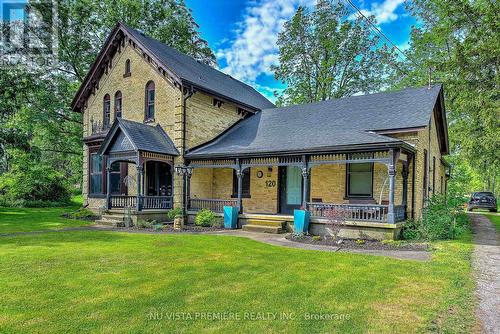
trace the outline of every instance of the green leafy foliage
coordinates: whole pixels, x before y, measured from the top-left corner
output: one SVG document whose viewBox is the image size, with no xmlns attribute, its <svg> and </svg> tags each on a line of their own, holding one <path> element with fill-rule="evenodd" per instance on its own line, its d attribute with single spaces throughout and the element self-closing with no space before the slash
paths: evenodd
<svg viewBox="0 0 500 334">
<path fill-rule="evenodd" d="M 182 214 L 182 208 L 178 207 L 173 209 L 172 209 L 167 212 L 167 218 L 169 221 L 173 221 L 176 216 L 181 216 Z"/>
<path fill-rule="evenodd" d="M 69 202 L 70 198 L 70 194 L 68 185 L 64 175 L 48 166 L 27 165 L 20 168 L 16 168 L 0 176 L 0 197 L 12 202 L 18 201 L 45 202 Z"/>
<path fill-rule="evenodd" d="M 286 83 L 287 87 L 277 101 L 279 105 L 288 104 L 307 103 L 341 97 L 350 96 L 356 93 L 377 91 L 381 88 L 392 69 L 390 65 L 394 59 L 394 53 L 384 45 L 380 45 L 378 37 L 373 35 L 368 25 L 361 19 L 352 20 L 348 18 L 349 14 L 344 4 L 339 1 L 319 0 L 312 12 L 304 7 L 299 7 L 292 19 L 285 23 L 282 31 L 279 35 L 277 42 L 279 50 L 279 65 L 273 67 L 277 79 Z"/>
<path fill-rule="evenodd" d="M 464 198 L 460 196 L 450 196 L 446 197 L 441 195 L 435 195 L 430 198 L 428 206 L 424 211 L 423 217 L 420 219 L 407 221 L 403 228 L 402 235 L 405 240 L 437 240 L 456 239 L 465 231 L 469 229 L 469 221 L 463 209 Z"/>
<path fill-rule="evenodd" d="M 83 123 L 82 114 L 70 110 L 71 101 L 111 30 L 120 21 L 149 35 L 209 65 L 216 65 L 215 55 L 201 37 L 192 15 L 183 0 L 152 0 L 148 1 L 112 0 L 97 1 L 81 0 L 79 1 L 62 1 L 57 3 L 57 15 L 53 24 L 58 34 L 58 44 L 56 58 L 46 54 L 35 55 L 27 54 L 25 58 L 33 60 L 33 64 L 10 64 L 6 61 L 0 68 L 0 109 L 0 176 L 10 177 L 19 172 L 11 173 L 14 169 L 26 168 L 36 170 L 35 166 L 41 166 L 46 170 L 55 170 L 66 179 L 64 186 L 70 189 L 81 186 L 82 180 L 82 145 L 81 141 Z M 51 2 L 29 2 L 43 17 L 52 17 L 52 9 Z M 13 191 L 14 196 L 7 200 L 21 204 L 25 201 L 24 197 L 15 197 L 20 193 Z M 33 184 L 27 182 L 16 188 L 26 188 Z M 33 35 L 38 36 L 39 31 L 32 31 Z M 62 197 L 58 191 L 54 197 Z M 16 179 L 23 181 L 23 176 Z M 35 198 L 44 197 L 36 194 Z"/>
<path fill-rule="evenodd" d="M 460 182 L 464 191 L 492 190 L 498 193 L 498 176 L 500 172 L 500 161 L 497 156 L 500 149 L 500 78 L 499 74 L 500 42 L 498 25 L 500 8 L 500 1 L 462 1 L 416 0 L 407 3 L 409 11 L 420 23 L 412 29 L 410 47 L 406 54 L 412 60 L 403 65 L 409 74 L 404 77 L 394 78 L 395 87 L 420 86 L 428 84 L 430 68 L 432 81 L 444 83 L 445 100 L 449 129 L 449 135 L 453 168 L 463 175 L 467 173 L 470 181 L 463 178 Z"/>
<path fill-rule="evenodd" d="M 195 224 L 199 226 L 207 227 L 214 226 L 217 222 L 217 217 L 214 212 L 208 209 L 201 209 L 197 214 L 195 218 Z"/>
<path fill-rule="evenodd" d="M 136 227 L 141 228 L 147 229 L 152 228 L 155 222 L 147 220 L 142 219 L 138 219 L 137 224 L 136 222 Z"/>
</svg>

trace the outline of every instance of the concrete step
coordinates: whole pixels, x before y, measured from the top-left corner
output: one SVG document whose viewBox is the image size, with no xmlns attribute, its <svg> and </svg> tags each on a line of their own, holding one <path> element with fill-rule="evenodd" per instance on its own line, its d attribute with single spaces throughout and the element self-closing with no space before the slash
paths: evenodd
<svg viewBox="0 0 500 334">
<path fill-rule="evenodd" d="M 102 220 L 97 220 L 94 222 L 100 225 L 103 225 L 116 227 L 122 222 L 120 221 L 110 220 L 106 220 L 100 219 Z"/>
<path fill-rule="evenodd" d="M 259 219 L 248 219 L 248 224 L 253 225 L 266 226 L 283 228 L 286 222 L 284 221 L 267 220 Z"/>
<path fill-rule="evenodd" d="M 259 225 L 245 224 L 247 225 L 243 225 L 242 229 L 245 231 L 254 232 L 268 233 L 277 234 L 282 233 L 284 232 L 282 228 L 275 226 L 267 226 Z"/>
<path fill-rule="evenodd" d="M 124 215 L 112 214 L 103 214 L 101 218 L 103 220 L 109 220 L 124 221 L 125 219 Z"/>
</svg>

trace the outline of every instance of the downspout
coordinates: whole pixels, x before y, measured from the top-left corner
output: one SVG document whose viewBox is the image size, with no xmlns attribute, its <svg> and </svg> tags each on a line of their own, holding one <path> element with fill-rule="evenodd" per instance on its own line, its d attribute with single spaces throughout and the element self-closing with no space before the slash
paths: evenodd
<svg viewBox="0 0 500 334">
<path fill-rule="evenodd" d="M 182 106 L 183 110 L 182 115 L 182 156 L 184 159 L 184 155 L 186 150 L 186 122 L 187 116 L 186 118 L 186 113 L 187 107 L 186 109 L 187 100 L 194 94 L 194 90 L 193 85 L 189 86 L 189 90 L 185 89 L 183 85 L 182 87 L 182 91 L 183 97 Z"/>
<path fill-rule="evenodd" d="M 182 105 L 183 110 L 182 111 L 182 146 L 181 155 L 183 159 L 183 163 L 185 166 L 185 160 L 184 160 L 186 149 L 186 124 L 187 116 L 186 118 L 187 106 L 186 108 L 187 100 L 195 93 L 192 84 L 190 87 L 185 89 L 183 85 L 181 88 L 182 96 L 183 96 Z M 186 173 L 183 173 L 183 185 L 184 195 L 182 209 L 184 218 L 187 219 L 187 215 L 189 196 L 188 192 L 189 192 L 187 177 Z"/>
<path fill-rule="evenodd" d="M 414 219 L 415 217 L 415 202 L 416 204 L 415 197 L 415 170 L 417 155 L 415 154 L 413 154 L 412 161 L 412 203 L 411 218 Z"/>
</svg>

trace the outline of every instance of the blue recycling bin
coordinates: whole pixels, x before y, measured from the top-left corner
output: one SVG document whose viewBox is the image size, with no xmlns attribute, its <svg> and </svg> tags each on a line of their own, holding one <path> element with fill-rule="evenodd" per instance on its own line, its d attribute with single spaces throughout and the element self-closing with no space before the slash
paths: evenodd
<svg viewBox="0 0 500 334">
<path fill-rule="evenodd" d="M 308 233 L 309 224 L 310 218 L 310 213 L 309 211 L 301 210 L 294 210 L 294 232 L 297 233 Z"/>
<path fill-rule="evenodd" d="M 238 207 L 228 206 L 224 206 L 223 210 L 224 212 L 224 228 L 229 229 L 236 229 L 238 225 L 237 226 L 239 210 Z"/>
</svg>

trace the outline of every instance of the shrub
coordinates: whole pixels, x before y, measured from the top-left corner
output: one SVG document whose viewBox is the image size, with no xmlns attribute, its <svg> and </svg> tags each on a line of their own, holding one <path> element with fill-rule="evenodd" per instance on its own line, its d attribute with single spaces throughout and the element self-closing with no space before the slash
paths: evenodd
<svg viewBox="0 0 500 334">
<path fill-rule="evenodd" d="M 69 219 L 84 220 L 92 221 L 97 219 L 99 217 L 96 215 L 90 210 L 83 208 L 81 208 L 75 211 L 63 214 L 62 216 Z"/>
<path fill-rule="evenodd" d="M 141 219 L 139 219 L 136 224 L 138 228 L 151 228 L 153 226 L 153 222 L 156 222 L 154 221 L 149 221 Z"/>
<path fill-rule="evenodd" d="M 16 206 L 29 206 L 34 207 L 47 206 L 49 202 L 56 202 L 60 205 L 61 203 L 68 204 L 70 199 L 70 193 L 66 178 L 63 174 L 47 166 L 39 165 L 32 165 L 16 169 L 4 174 L 0 178 L 0 196 L 3 202 L 7 202 Z"/>
<path fill-rule="evenodd" d="M 314 236 L 311 238 L 315 241 L 321 241 L 322 240 L 321 236 Z"/>
<path fill-rule="evenodd" d="M 408 220 L 404 226 L 402 232 L 403 239 L 410 240 L 432 240 L 455 239 L 465 230 L 469 228 L 467 216 L 461 207 L 462 199 L 452 196 L 445 197 L 441 195 L 435 195 L 430 198 L 428 206 L 425 209 L 421 219 L 415 220 Z"/>
<path fill-rule="evenodd" d="M 153 229 L 156 231 L 161 231 L 163 228 L 163 224 L 159 223 L 157 223 L 153 225 Z"/>
<path fill-rule="evenodd" d="M 356 239 L 355 242 L 356 244 L 361 245 L 366 243 L 367 242 L 363 239 Z"/>
<path fill-rule="evenodd" d="M 217 218 L 214 212 L 210 210 L 206 209 L 201 209 L 203 210 L 199 211 L 195 218 L 195 224 L 199 226 L 209 227 L 212 226 L 216 223 L 217 219 Z"/>
<path fill-rule="evenodd" d="M 168 221 L 173 221 L 176 216 L 182 215 L 182 209 L 178 207 L 173 209 L 172 209 L 167 212 L 167 217 Z"/>
</svg>

